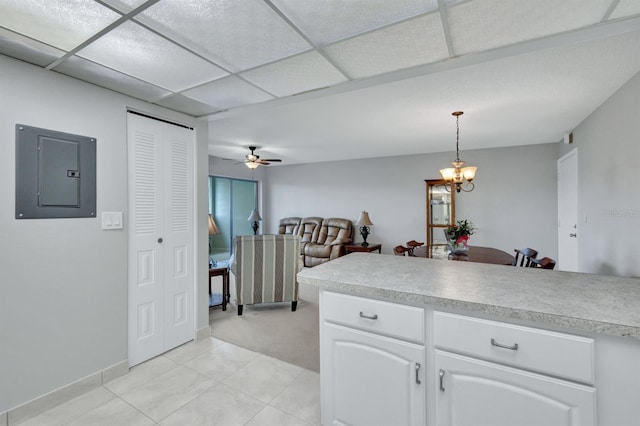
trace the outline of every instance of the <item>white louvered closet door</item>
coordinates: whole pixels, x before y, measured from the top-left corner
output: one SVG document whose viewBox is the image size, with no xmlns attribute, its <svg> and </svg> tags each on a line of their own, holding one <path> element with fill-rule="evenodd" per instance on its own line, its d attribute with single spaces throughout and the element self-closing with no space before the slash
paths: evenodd
<svg viewBox="0 0 640 426">
<path fill-rule="evenodd" d="M 195 136 L 192 130 L 128 113 L 129 228 L 129 365 L 132 366 L 165 352 L 194 338 L 194 255 L 193 217 L 194 213 L 193 162 Z"/>
</svg>

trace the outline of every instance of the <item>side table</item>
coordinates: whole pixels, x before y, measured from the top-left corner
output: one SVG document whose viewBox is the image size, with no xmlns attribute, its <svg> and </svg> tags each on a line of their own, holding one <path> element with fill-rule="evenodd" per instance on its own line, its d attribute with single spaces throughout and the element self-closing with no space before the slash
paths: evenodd
<svg viewBox="0 0 640 426">
<path fill-rule="evenodd" d="M 229 286 L 229 271 L 227 266 L 224 267 L 215 267 L 209 269 L 209 295 L 213 294 L 212 293 L 211 286 L 211 281 L 212 277 L 218 276 L 222 276 L 222 310 L 226 312 L 226 305 L 230 299 Z M 217 305 L 209 305 L 212 306 L 219 306 Z"/>
<path fill-rule="evenodd" d="M 360 244 L 349 244 L 345 245 L 345 250 L 347 254 L 355 252 L 362 252 L 371 253 L 375 251 L 381 252 L 382 245 L 378 243 L 369 243 L 369 246 L 363 246 Z"/>
</svg>

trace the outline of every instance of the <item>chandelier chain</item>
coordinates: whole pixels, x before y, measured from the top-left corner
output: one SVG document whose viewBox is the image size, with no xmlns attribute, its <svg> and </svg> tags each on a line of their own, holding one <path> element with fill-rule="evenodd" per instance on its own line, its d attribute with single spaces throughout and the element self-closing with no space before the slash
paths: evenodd
<svg viewBox="0 0 640 426">
<path fill-rule="evenodd" d="M 459 115 L 456 115 L 456 161 L 458 162 L 460 161 L 459 154 Z"/>
</svg>

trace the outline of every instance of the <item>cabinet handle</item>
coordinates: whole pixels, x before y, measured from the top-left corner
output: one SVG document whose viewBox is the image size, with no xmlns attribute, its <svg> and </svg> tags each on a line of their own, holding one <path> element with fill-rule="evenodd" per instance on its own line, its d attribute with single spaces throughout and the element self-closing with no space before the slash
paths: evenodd
<svg viewBox="0 0 640 426">
<path fill-rule="evenodd" d="M 377 320 L 379 315 L 375 314 L 371 316 L 364 314 L 361 310 L 358 315 L 362 318 L 373 320 Z"/>
<path fill-rule="evenodd" d="M 415 380 L 417 385 L 421 384 L 421 382 L 419 378 L 419 371 L 421 367 L 421 365 L 420 363 L 416 363 L 415 368 Z"/>
<path fill-rule="evenodd" d="M 503 345 L 495 341 L 495 339 L 491 338 L 491 345 L 494 346 L 501 348 L 512 350 L 518 350 L 519 345 L 516 342 L 513 346 Z"/>
<path fill-rule="evenodd" d="M 445 373 L 445 371 L 441 369 L 439 371 L 439 388 L 441 392 L 444 392 L 445 390 L 443 382 Z"/>
</svg>

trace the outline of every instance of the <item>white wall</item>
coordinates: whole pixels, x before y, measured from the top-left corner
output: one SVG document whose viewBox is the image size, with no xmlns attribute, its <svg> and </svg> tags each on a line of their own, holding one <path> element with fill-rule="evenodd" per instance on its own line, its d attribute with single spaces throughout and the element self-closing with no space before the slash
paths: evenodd
<svg viewBox="0 0 640 426">
<path fill-rule="evenodd" d="M 392 253 L 392 247 L 413 239 L 425 241 L 426 233 L 425 179 L 439 178 L 439 169 L 447 166 L 455 158 L 455 152 L 273 167 L 266 171 L 264 181 L 264 205 L 263 213 L 265 232 L 276 232 L 279 218 L 290 216 L 344 217 L 356 221 L 361 210 L 367 210 L 374 225 L 367 241 L 383 243 L 383 253 Z M 534 247 L 544 256 L 557 258 L 557 206 L 556 163 L 558 148 L 556 143 L 506 148 L 463 151 L 460 156 L 471 165 L 478 166 L 475 191 L 468 193 L 460 193 L 457 198 L 456 219 L 471 219 L 477 230 L 470 243 L 474 245 L 495 247 L 513 254 L 513 248 Z M 363 239 L 356 233 L 357 242 Z"/>
<path fill-rule="evenodd" d="M 198 225 L 197 262 L 203 266 L 198 271 L 198 293 L 201 297 L 196 319 L 199 328 L 208 326 L 206 259 L 206 222 L 207 126 L 204 122 L 48 71 L 0 55 L 0 145 L 3 153 L 0 157 L 0 193 L 4 199 L 0 206 L 0 370 L 0 413 L 11 408 L 127 359 L 127 225 L 123 231 L 101 231 L 99 218 L 15 220 L 15 124 L 18 123 L 97 138 L 97 217 L 104 211 L 122 211 L 127 218 L 127 173 L 126 108 L 131 107 L 196 127 L 198 158 L 196 162 Z"/>
<path fill-rule="evenodd" d="M 640 170 L 640 74 L 637 74 L 574 130 L 574 144 L 578 149 L 578 174 L 579 178 L 578 209 L 580 222 L 578 226 L 579 256 L 579 267 L 581 271 L 612 275 L 640 277 L 640 249 L 638 245 L 640 234 L 640 190 L 638 186 L 638 177 Z"/>
<path fill-rule="evenodd" d="M 640 193 L 637 189 L 640 126 L 640 74 L 638 74 L 581 123 L 574 131 L 574 143 L 568 146 L 561 143 L 469 151 L 463 151 L 460 156 L 470 164 L 478 166 L 477 187 L 473 192 L 461 194 L 457 199 L 457 218 L 471 219 L 478 229 L 470 244 L 496 247 L 511 253 L 513 248 L 527 246 L 539 249 L 540 255 L 557 259 L 557 158 L 578 147 L 579 271 L 584 272 L 623 276 L 640 276 L 638 240 L 640 233 Z M 414 239 L 425 241 L 424 179 L 438 178 L 438 170 L 453 159 L 453 153 L 435 154 L 272 167 L 264 172 L 263 208 L 264 232 L 276 232 L 278 219 L 289 216 L 336 216 L 356 220 L 361 210 L 368 210 L 374 225 L 369 241 L 383 242 L 385 253 L 390 253 L 393 246 Z M 221 160 L 210 162 L 210 173 L 218 170 L 246 177 L 244 167 L 235 170 Z"/>
<path fill-rule="evenodd" d="M 510 252 L 513 248 L 529 246 L 539 250 L 540 255 L 557 259 L 557 159 L 574 148 L 578 148 L 579 193 L 578 198 L 580 222 L 578 228 L 579 271 L 622 276 L 640 276 L 637 242 L 640 231 L 640 194 L 637 188 L 640 125 L 640 74 L 637 74 L 574 130 L 574 142 L 571 146 L 560 143 L 461 152 L 461 157 L 469 163 L 479 167 L 475 191 L 461 194 L 457 199 L 457 217 L 472 220 L 478 229 L 471 244 L 495 247 Z M 438 178 L 438 170 L 453 159 L 453 153 L 435 154 L 272 167 L 264 170 L 263 208 L 264 232 L 276 232 L 279 218 L 290 216 L 336 216 L 356 220 L 360 211 L 368 210 L 374 225 L 369 241 L 383 242 L 385 253 L 390 253 L 393 246 L 414 239 L 423 241 L 425 237 L 424 179 Z M 246 177 L 245 167 L 235 169 L 222 160 L 210 160 L 210 172 Z"/>
</svg>

